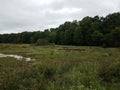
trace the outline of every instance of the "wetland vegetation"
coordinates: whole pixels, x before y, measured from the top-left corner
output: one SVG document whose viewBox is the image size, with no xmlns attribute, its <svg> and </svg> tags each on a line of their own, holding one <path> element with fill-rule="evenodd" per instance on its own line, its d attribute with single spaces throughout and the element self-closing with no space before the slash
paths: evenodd
<svg viewBox="0 0 120 90">
<path fill-rule="evenodd" d="M 26 57 L 34 58 L 35 60 L 34 61 L 30 61 L 28 62 L 24 60 L 18 60 L 12 57 L 4 57 L 0 58 L 0 90 L 119 90 L 120 88 L 120 49 L 118 48 L 103 48 L 99 47 L 83 46 L 62 46 L 58 45 L 40 46 L 32 46 L 28 44 L 0 44 L 0 53 L 6 54 L 8 55 L 13 54 L 21 56 Z"/>
</svg>

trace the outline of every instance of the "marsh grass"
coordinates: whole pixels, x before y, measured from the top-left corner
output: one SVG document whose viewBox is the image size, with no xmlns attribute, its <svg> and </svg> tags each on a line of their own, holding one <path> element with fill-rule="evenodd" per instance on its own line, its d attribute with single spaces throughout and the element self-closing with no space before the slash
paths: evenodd
<svg viewBox="0 0 120 90">
<path fill-rule="evenodd" d="M 0 44 L 0 53 L 13 54 L 21 55 L 27 57 L 35 58 L 37 60 L 33 61 L 27 62 L 23 60 L 20 61 L 13 58 L 0 58 L 0 90 L 119 90 L 120 84 L 120 49 L 118 48 L 105 48 L 97 47 L 69 46 L 53 46 L 55 47 L 49 46 L 37 46 L 33 47 L 29 45 L 23 44 L 22 45 L 16 44 Z"/>
</svg>

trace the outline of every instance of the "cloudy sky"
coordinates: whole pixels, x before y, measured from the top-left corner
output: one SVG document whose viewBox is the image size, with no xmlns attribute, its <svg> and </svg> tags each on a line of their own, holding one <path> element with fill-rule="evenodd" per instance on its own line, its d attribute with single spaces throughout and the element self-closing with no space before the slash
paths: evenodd
<svg viewBox="0 0 120 90">
<path fill-rule="evenodd" d="M 104 16 L 108 14 L 108 13 L 119 12 L 120 10 L 120 0 L 0 0 L 0 33 L 14 33 L 26 31 L 31 31 L 42 30 L 53 27 L 56 27 L 65 22 L 65 21 L 80 20 L 84 17 L 87 16 L 93 16 L 97 15 Z"/>
</svg>

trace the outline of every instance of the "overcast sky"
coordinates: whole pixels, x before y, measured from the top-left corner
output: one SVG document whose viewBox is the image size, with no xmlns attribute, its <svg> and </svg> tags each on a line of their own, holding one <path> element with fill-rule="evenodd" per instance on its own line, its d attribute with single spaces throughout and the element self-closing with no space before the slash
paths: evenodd
<svg viewBox="0 0 120 90">
<path fill-rule="evenodd" d="M 0 33 L 14 33 L 26 31 L 36 31 L 40 30 L 42 31 L 45 29 L 49 28 L 56 27 L 65 22 L 65 21 L 80 20 L 84 17 L 87 16 L 93 16 L 97 15 L 104 16 L 110 13 L 117 12 L 119 12 L 120 10 L 120 0 L 0 0 Z"/>
</svg>

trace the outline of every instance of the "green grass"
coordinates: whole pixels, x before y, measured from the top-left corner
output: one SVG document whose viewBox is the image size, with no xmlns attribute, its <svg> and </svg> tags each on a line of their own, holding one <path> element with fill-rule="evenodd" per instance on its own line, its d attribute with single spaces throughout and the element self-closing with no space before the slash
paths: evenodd
<svg viewBox="0 0 120 90">
<path fill-rule="evenodd" d="M 119 90 L 120 88 L 120 49 L 118 48 L 105 48 L 97 47 L 77 46 L 35 46 L 33 47 L 29 45 L 24 44 L 18 45 L 20 44 L 0 44 L 0 53 L 9 54 L 21 55 L 25 57 L 30 57 L 36 59 L 35 61 L 31 61 L 29 62 L 22 60 L 22 61 L 7 57 L 8 58 L 0 58 L 0 90 Z"/>
</svg>

